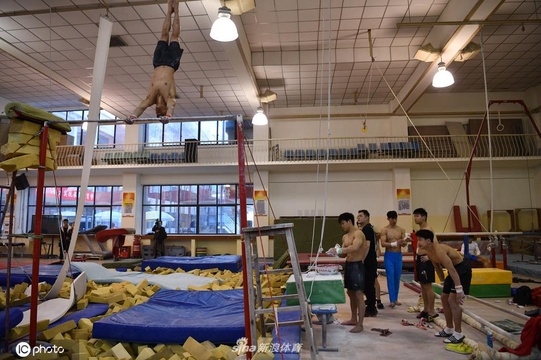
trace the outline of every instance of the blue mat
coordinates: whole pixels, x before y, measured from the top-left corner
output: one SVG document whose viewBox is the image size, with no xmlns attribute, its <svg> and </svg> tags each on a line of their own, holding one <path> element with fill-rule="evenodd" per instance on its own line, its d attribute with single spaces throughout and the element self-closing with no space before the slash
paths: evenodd
<svg viewBox="0 0 541 360">
<path fill-rule="evenodd" d="M 149 299 L 146 303 L 138 305 L 100 320 L 94 324 L 92 335 L 95 338 L 116 341 L 124 341 L 148 344 L 160 343 L 171 344 L 183 344 L 190 336 L 200 342 L 208 340 L 216 344 L 235 344 L 237 340 L 245 335 L 243 294 L 243 290 L 203 291 L 161 290 Z"/>
<path fill-rule="evenodd" d="M 11 308 L 9 311 L 9 330 L 18 325 L 23 319 L 23 312 L 21 309 L 17 308 Z M 5 339 L 6 331 L 5 333 L 6 312 L 7 311 L 4 310 L 0 311 L 0 339 Z"/>
<path fill-rule="evenodd" d="M 52 264 L 50 265 L 39 265 L 39 282 L 46 282 L 53 285 L 62 267 L 62 264 Z M 32 264 L 11 269 L 11 286 L 13 286 L 24 282 L 29 283 L 31 282 L 32 268 Z M 2 269 L 0 272 L 0 286 L 6 286 L 7 282 L 7 269 Z M 72 265 L 70 270 L 68 270 L 67 275 L 69 277 L 73 276 L 75 278 L 82 272 Z"/>
<path fill-rule="evenodd" d="M 162 267 L 174 269 L 180 268 L 186 271 L 197 269 L 206 269 L 217 268 L 220 270 L 229 270 L 233 272 L 240 272 L 242 268 L 242 257 L 238 255 L 217 255 L 215 256 L 191 257 L 183 257 L 165 256 L 154 259 L 150 259 L 142 261 L 142 269 L 149 267 L 153 270 L 158 267 Z"/>
</svg>

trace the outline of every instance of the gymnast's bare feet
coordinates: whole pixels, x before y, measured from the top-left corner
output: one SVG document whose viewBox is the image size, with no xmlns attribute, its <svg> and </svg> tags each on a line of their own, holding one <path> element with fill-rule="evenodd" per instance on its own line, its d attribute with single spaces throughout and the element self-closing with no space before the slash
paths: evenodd
<svg viewBox="0 0 541 360">
<path fill-rule="evenodd" d="M 364 329 L 362 325 L 356 325 L 356 326 L 348 332 L 353 333 L 358 333 L 363 331 Z"/>
<path fill-rule="evenodd" d="M 345 321 L 340 324 L 343 325 L 355 325 L 353 326 L 357 325 L 357 321 L 352 319 Z"/>
</svg>

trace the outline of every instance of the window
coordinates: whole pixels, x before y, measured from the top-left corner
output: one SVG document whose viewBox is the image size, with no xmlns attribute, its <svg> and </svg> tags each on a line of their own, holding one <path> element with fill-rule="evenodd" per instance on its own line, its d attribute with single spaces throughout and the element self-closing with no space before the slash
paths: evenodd
<svg viewBox="0 0 541 360">
<path fill-rule="evenodd" d="M 166 124 L 158 123 L 145 124 L 145 143 L 156 143 L 170 145 L 178 145 L 188 139 L 196 139 L 206 144 L 223 144 L 229 141 L 237 139 L 236 128 L 236 121 L 232 120 L 219 120 L 215 121 L 172 122 Z M 253 130 L 251 122 L 247 120 L 243 122 L 246 139 L 253 139 Z"/>
<path fill-rule="evenodd" d="M 85 143 L 86 131 L 82 129 L 82 122 L 88 118 L 88 110 L 76 110 L 74 111 L 53 111 L 52 114 L 69 121 L 81 120 L 81 126 L 77 125 L 71 125 L 71 130 L 68 134 L 68 138 L 67 145 L 81 145 Z M 95 143 L 100 147 L 114 147 L 115 143 L 125 143 L 125 124 L 105 124 L 103 125 L 98 125 L 98 128 Z M 107 120 L 116 119 L 118 118 L 104 110 L 100 110 L 99 120 Z"/>
<path fill-rule="evenodd" d="M 238 184 L 206 184 L 204 185 L 156 185 L 143 187 L 143 222 L 142 233 L 152 232 L 152 227 L 157 219 L 161 220 L 168 233 L 177 234 L 189 233 L 208 234 L 240 234 L 240 200 L 238 196 Z M 247 185 L 247 210 L 249 222 L 253 221 L 253 189 L 252 185 Z"/>
<path fill-rule="evenodd" d="M 89 186 L 87 190 L 82 218 L 81 220 L 80 231 L 86 231 L 98 225 L 104 225 L 110 228 L 119 227 L 121 223 L 122 186 Z M 68 186 L 64 187 L 44 187 L 43 212 L 44 215 L 57 215 L 63 219 L 67 218 L 70 223 L 75 221 L 76 214 L 79 196 L 80 187 L 76 186 Z M 32 186 L 29 190 L 27 225 L 27 231 L 31 231 L 33 227 L 33 218 L 36 213 L 36 204 L 37 188 Z"/>
<path fill-rule="evenodd" d="M 10 205 L 8 204 L 7 203 L 7 197 L 9 189 L 8 187 L 0 186 L 0 210 L 4 211 L 6 215 L 6 220 L 8 215 L 9 209 L 6 207 Z M 7 232 L 8 229 L 3 229 L 4 224 L 7 221 L 3 221 L 5 222 L 0 224 L 0 230 L 4 230 Z M 3 235 L 3 231 L 1 234 L 0 235 Z"/>
</svg>

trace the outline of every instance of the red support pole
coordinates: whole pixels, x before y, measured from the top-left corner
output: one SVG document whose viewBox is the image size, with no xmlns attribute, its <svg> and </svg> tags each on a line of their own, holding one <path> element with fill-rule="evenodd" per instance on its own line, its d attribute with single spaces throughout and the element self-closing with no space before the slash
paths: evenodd
<svg viewBox="0 0 541 360">
<path fill-rule="evenodd" d="M 249 296 L 248 292 L 254 289 L 247 289 L 248 277 L 253 275 L 251 274 L 247 274 L 247 262 L 244 236 L 242 233 L 242 229 L 248 227 L 247 216 L 247 198 L 245 176 L 245 160 L 244 137 L 244 133 L 242 116 L 238 115 L 236 120 L 237 128 L 238 159 L 239 189 L 240 213 L 240 220 L 242 251 L 243 285 L 244 304 L 245 314 L 245 336 L 247 340 L 247 344 L 248 348 L 251 348 L 254 339 L 251 338 L 251 324 L 250 313 L 246 310 L 250 307 L 249 300 Z M 246 353 L 247 359 L 251 358 L 251 353 L 250 351 Z"/>
<path fill-rule="evenodd" d="M 30 316 L 29 339 L 30 346 L 33 347 L 36 345 L 37 331 L 37 310 L 39 290 L 39 269 L 40 261 L 41 239 L 41 232 L 43 205 L 43 195 L 45 171 L 46 157 L 48 138 L 48 125 L 45 121 L 41 134 L 40 143 L 39 163 L 36 194 L 36 210 L 34 228 L 34 239 L 33 250 L 31 298 Z"/>
</svg>

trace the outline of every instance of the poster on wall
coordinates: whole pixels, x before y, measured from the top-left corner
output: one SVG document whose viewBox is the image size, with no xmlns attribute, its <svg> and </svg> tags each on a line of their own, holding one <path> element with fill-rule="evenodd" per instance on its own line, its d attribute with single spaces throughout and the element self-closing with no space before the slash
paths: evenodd
<svg viewBox="0 0 541 360">
<path fill-rule="evenodd" d="M 134 217 L 135 194 L 135 193 L 136 192 L 124 192 L 123 194 L 122 207 L 123 211 L 122 216 L 127 217 Z"/>
<path fill-rule="evenodd" d="M 411 209 L 411 198 L 410 189 L 397 189 L 397 197 L 398 209 L 397 213 L 400 215 L 411 215 L 412 210 Z"/>
<path fill-rule="evenodd" d="M 258 216 L 263 216 L 267 215 L 267 192 L 264 190 L 255 190 L 254 193 L 254 201 L 255 215 Z"/>
</svg>

